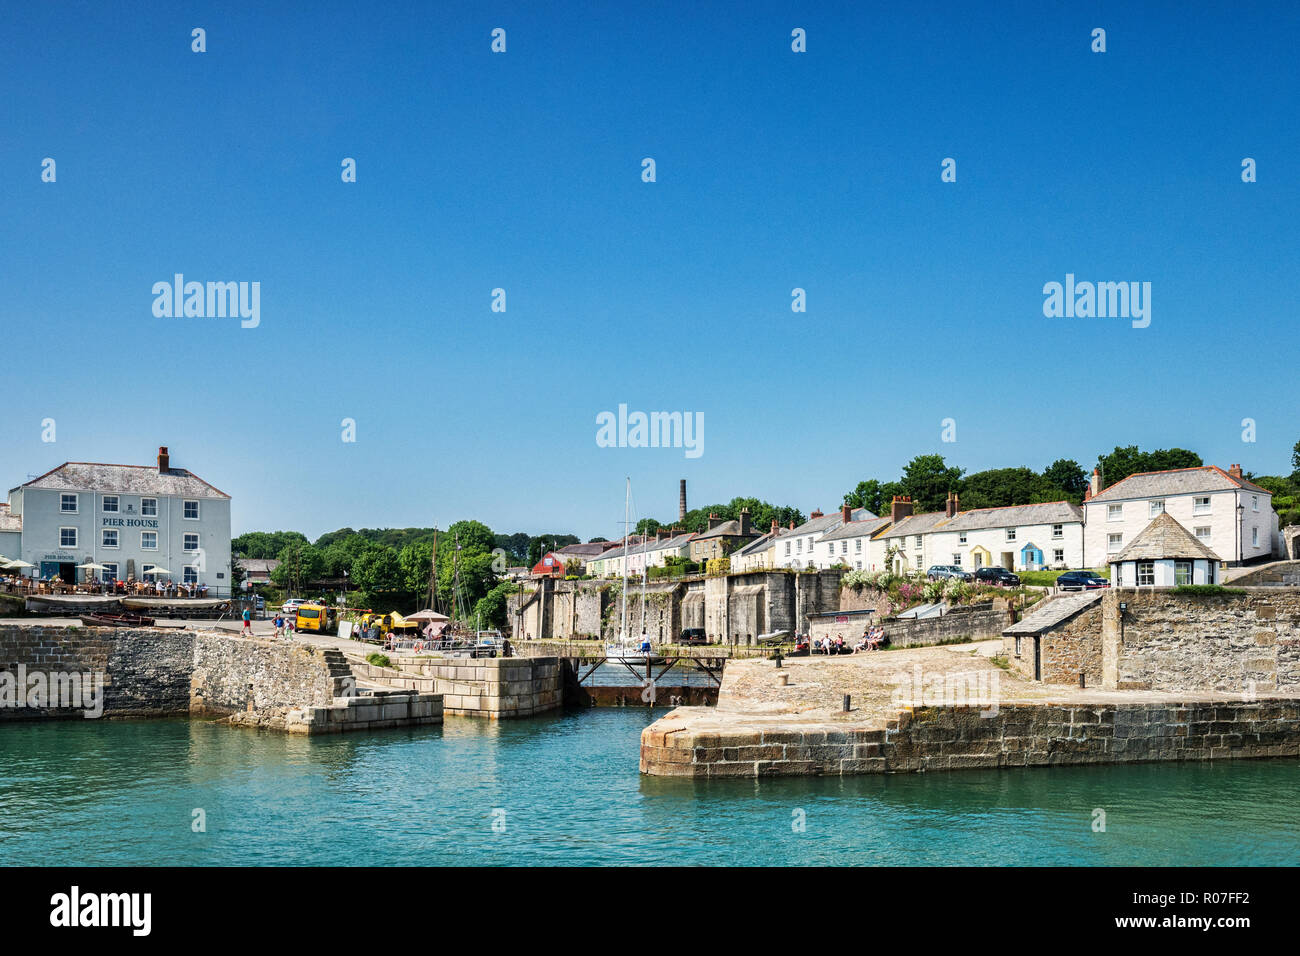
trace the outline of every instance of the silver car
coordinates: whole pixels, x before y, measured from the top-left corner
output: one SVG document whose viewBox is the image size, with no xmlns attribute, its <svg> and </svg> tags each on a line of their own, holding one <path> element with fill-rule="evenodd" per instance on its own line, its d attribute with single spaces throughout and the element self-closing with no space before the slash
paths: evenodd
<svg viewBox="0 0 1300 956">
<path fill-rule="evenodd" d="M 958 566 L 954 565 L 936 565 L 930 567 L 927 572 L 927 577 L 931 580 L 954 579 L 965 581 L 970 580 L 971 575 Z"/>
</svg>

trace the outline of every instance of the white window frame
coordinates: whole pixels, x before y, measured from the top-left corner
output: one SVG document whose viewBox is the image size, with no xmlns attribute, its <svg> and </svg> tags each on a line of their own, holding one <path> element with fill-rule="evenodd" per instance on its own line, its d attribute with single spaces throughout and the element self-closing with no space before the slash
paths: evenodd
<svg viewBox="0 0 1300 956">
<path fill-rule="evenodd" d="M 1165 499 L 1152 499 L 1148 501 L 1149 509 L 1149 518 L 1155 518 L 1165 512 Z"/>
<path fill-rule="evenodd" d="M 111 513 L 113 514 L 120 513 L 120 496 L 116 495 L 103 495 L 101 503 L 101 511 L 104 513 Z M 112 503 L 112 507 L 109 507 L 110 500 Z"/>
<path fill-rule="evenodd" d="M 115 581 L 118 576 L 118 571 L 119 565 L 115 562 L 109 562 L 104 565 L 105 570 L 100 572 L 101 580 L 108 580 Z"/>
<path fill-rule="evenodd" d="M 199 582 L 199 572 L 197 567 L 193 565 L 184 565 L 182 572 L 182 583 L 189 585 L 197 585 Z"/>
<path fill-rule="evenodd" d="M 1252 509 L 1253 512 L 1259 512 L 1259 495 L 1251 495 Z"/>
<path fill-rule="evenodd" d="M 192 532 L 182 534 L 182 549 L 183 553 L 194 553 L 200 551 L 200 533 Z M 188 539 L 194 538 L 194 547 L 188 547 Z"/>
<path fill-rule="evenodd" d="M 100 547 L 104 549 L 120 549 L 120 534 L 118 529 L 112 528 L 103 528 L 101 531 L 101 543 Z M 109 544 L 108 537 L 111 534 L 113 543 Z"/>
<path fill-rule="evenodd" d="M 859 538 L 855 540 L 855 553 L 859 555 L 862 551 L 863 539 Z"/>
<path fill-rule="evenodd" d="M 182 514 L 183 520 L 201 520 L 201 514 L 200 503 L 198 499 L 183 499 L 182 506 Z M 186 513 L 190 504 L 193 504 L 195 513 L 192 517 Z"/>
<path fill-rule="evenodd" d="M 956 551 L 953 555 L 953 565 L 959 568 L 962 564 L 962 557 L 961 553 L 956 553 Z"/>
<path fill-rule="evenodd" d="M 1063 539 L 1064 535 L 1063 530 L 1063 524 L 1053 524 L 1052 529 L 1051 537 L 1056 540 Z"/>
<path fill-rule="evenodd" d="M 1107 504 L 1107 522 L 1119 522 L 1123 521 L 1123 504 Z"/>
<path fill-rule="evenodd" d="M 1059 549 L 1054 549 L 1054 555 L 1053 559 L 1054 563 L 1064 563 L 1064 549 L 1057 548 Z"/>
<path fill-rule="evenodd" d="M 60 526 L 59 531 L 59 549 L 74 549 L 79 547 L 79 541 L 78 528 L 75 526 Z M 64 534 L 64 533 L 70 530 L 72 539 L 70 543 L 64 541 Z"/>
<path fill-rule="evenodd" d="M 1107 554 L 1113 554 L 1122 551 L 1123 537 L 1122 533 L 1108 533 Z"/>
<path fill-rule="evenodd" d="M 60 493 L 60 514 L 79 514 L 79 494 L 75 493 Z M 72 508 L 65 507 L 67 502 L 66 499 L 71 499 Z"/>
<path fill-rule="evenodd" d="M 1210 514 L 1212 510 L 1212 497 L 1208 496 L 1194 496 L 1193 503 L 1193 514 Z"/>
<path fill-rule="evenodd" d="M 1190 585 L 1194 583 L 1194 566 L 1192 561 L 1180 560 L 1176 560 L 1174 570 L 1174 580 L 1175 586 L 1179 586 Z M 1186 580 L 1180 582 L 1179 578 L 1181 572 L 1185 572 Z"/>
<path fill-rule="evenodd" d="M 150 563 L 142 563 L 141 576 L 142 580 L 146 579 L 152 569 L 156 568 L 158 565 Z"/>
<path fill-rule="evenodd" d="M 141 497 L 141 515 L 144 517 L 157 517 L 158 513 L 158 499 L 155 497 Z M 149 510 L 146 506 L 146 502 L 152 502 L 152 510 Z"/>
<path fill-rule="evenodd" d="M 1251 528 L 1252 534 L 1252 542 L 1251 546 L 1255 548 L 1259 547 L 1259 530 L 1257 526 Z"/>
<path fill-rule="evenodd" d="M 959 544 L 963 545 L 967 544 L 967 532 L 959 532 Z"/>
<path fill-rule="evenodd" d="M 1211 526 L 1199 526 L 1194 528 L 1194 535 L 1198 540 L 1205 541 L 1209 541 L 1212 535 L 1212 530 Z"/>
<path fill-rule="evenodd" d="M 1005 529 L 1005 542 L 1015 542 L 1017 539 L 1017 528 L 1010 527 Z"/>
<path fill-rule="evenodd" d="M 1135 577 L 1136 585 L 1140 587 L 1145 586 L 1154 586 L 1155 582 L 1155 561 L 1137 561 L 1135 568 Z M 1144 581 L 1144 568 L 1147 573 L 1149 580 Z"/>
<path fill-rule="evenodd" d="M 141 550 L 148 551 L 158 551 L 158 531 L 141 531 L 140 546 Z M 154 543 L 151 547 L 145 543 L 145 535 L 152 535 Z"/>
</svg>

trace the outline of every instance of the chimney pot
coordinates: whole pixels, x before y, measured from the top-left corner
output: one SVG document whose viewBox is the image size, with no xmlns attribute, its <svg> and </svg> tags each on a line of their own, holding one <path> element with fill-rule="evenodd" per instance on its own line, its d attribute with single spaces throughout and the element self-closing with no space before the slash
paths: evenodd
<svg viewBox="0 0 1300 956">
<path fill-rule="evenodd" d="M 1239 463 L 1235 463 L 1230 466 L 1229 471 L 1230 476 L 1238 480 L 1243 479 L 1243 474 L 1241 466 Z"/>
<path fill-rule="evenodd" d="M 892 524 L 896 524 L 906 517 L 913 513 L 913 505 L 909 496 L 894 496 L 891 506 L 891 511 L 890 515 Z"/>
<path fill-rule="evenodd" d="M 159 446 L 158 451 L 158 469 L 160 474 L 168 471 L 170 466 L 169 461 L 169 454 L 167 446 Z"/>
<path fill-rule="evenodd" d="M 846 503 L 842 505 L 841 514 L 842 523 L 846 524 L 850 523 L 852 516 L 852 507 Z"/>
<path fill-rule="evenodd" d="M 820 518 L 824 516 L 822 512 L 818 509 L 813 511 L 810 515 L 810 520 Z"/>
</svg>

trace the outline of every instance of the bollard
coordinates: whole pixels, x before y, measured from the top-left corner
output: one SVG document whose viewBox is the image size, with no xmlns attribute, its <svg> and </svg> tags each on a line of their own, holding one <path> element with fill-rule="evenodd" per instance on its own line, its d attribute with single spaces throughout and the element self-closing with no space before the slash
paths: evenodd
<svg viewBox="0 0 1300 956">
<path fill-rule="evenodd" d="M 849 694 L 843 694 L 843 711 L 848 713 L 851 709 L 851 699 Z"/>
<path fill-rule="evenodd" d="M 789 678 L 789 673 L 781 673 L 783 674 L 777 675 L 776 686 L 781 687 L 788 686 Z"/>
</svg>

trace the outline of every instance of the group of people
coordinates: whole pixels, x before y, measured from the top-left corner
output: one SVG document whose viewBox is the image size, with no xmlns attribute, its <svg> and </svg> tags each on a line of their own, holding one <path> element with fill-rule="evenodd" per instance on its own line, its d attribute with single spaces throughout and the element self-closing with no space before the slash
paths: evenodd
<svg viewBox="0 0 1300 956">
<path fill-rule="evenodd" d="M 849 647 L 842 635 L 828 636 L 811 642 L 812 653 L 836 654 L 855 653 L 861 651 L 872 651 L 881 649 L 885 643 L 885 631 L 882 625 L 877 624 L 869 627 L 864 630 L 858 642 Z"/>
<path fill-rule="evenodd" d="M 878 624 L 865 629 L 860 640 L 853 648 L 854 652 L 880 650 L 884 643 L 884 627 Z"/>
</svg>

